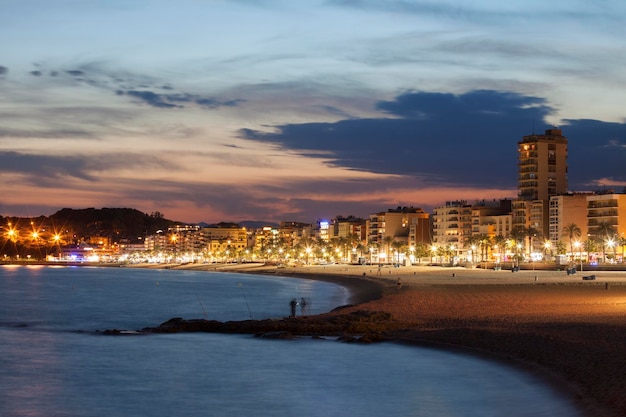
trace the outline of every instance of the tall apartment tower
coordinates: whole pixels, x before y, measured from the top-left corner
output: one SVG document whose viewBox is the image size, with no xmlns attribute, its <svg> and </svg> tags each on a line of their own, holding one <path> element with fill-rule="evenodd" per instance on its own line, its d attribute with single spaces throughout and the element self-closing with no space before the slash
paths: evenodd
<svg viewBox="0 0 626 417">
<path fill-rule="evenodd" d="M 544 134 L 534 134 L 526 136 L 518 143 L 518 178 L 519 198 L 525 200 L 549 200 L 551 196 L 567 193 L 567 138 L 563 136 L 560 129 L 547 129 Z"/>
<path fill-rule="evenodd" d="M 512 212 L 513 216 L 513 229 L 519 229 L 523 228 L 534 231 L 527 241 L 532 247 L 527 247 L 528 253 L 538 249 L 544 239 L 549 239 L 549 205 L 550 197 L 567 193 L 567 140 L 560 129 L 553 128 L 547 130 L 542 134 L 534 134 L 525 136 L 518 143 L 518 198 L 513 204 Z"/>
</svg>

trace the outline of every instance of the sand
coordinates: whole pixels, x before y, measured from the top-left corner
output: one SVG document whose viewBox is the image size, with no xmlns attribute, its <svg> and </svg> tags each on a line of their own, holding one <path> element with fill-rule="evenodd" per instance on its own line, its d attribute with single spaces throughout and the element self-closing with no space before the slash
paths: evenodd
<svg viewBox="0 0 626 417">
<path fill-rule="evenodd" d="M 563 271 L 523 271 L 518 272 L 434 267 L 382 267 L 333 265 L 282 269 L 275 273 L 327 279 L 331 276 L 340 277 L 339 282 L 376 282 L 384 287 L 383 295 L 373 290 L 358 293 L 360 303 L 351 310 L 385 311 L 403 324 L 386 336 L 394 340 L 463 350 L 497 359 L 538 374 L 569 399 L 589 417 L 626 416 L 626 272 L 597 272 L 568 275 Z M 583 281 L 581 277 L 593 274 L 597 277 L 595 281 Z"/>
<path fill-rule="evenodd" d="M 340 314 L 360 310 L 389 312 L 397 323 L 385 333 L 385 339 L 457 350 L 488 357 L 537 374 L 573 403 L 588 417 L 626 416 L 626 320 L 626 272 L 586 272 L 568 275 L 563 271 L 523 271 L 519 272 L 418 266 L 394 268 L 390 267 L 333 265 L 281 268 L 259 265 L 227 265 L 223 266 L 196 266 L 195 269 L 222 270 L 292 276 L 333 281 L 351 288 L 354 305 L 327 314 Z M 597 277 L 595 281 L 583 281 L 581 277 L 593 274 Z"/>
</svg>

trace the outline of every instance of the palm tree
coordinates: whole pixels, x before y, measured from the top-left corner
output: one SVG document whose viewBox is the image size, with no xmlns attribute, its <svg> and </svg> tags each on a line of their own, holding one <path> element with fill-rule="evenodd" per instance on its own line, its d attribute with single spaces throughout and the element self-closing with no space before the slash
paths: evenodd
<svg viewBox="0 0 626 417">
<path fill-rule="evenodd" d="M 474 262 L 476 256 L 475 252 L 475 248 L 480 245 L 480 240 L 478 236 L 476 235 L 470 235 L 465 238 L 464 246 L 472 249 L 472 262 Z"/>
<path fill-rule="evenodd" d="M 510 235 L 511 239 L 513 239 L 514 243 L 515 253 L 515 257 L 519 266 L 519 261 L 520 257 L 518 249 L 520 244 L 520 243 L 524 241 L 526 236 L 527 236 L 527 229 L 524 227 L 519 227 L 514 229 L 513 229 Z"/>
<path fill-rule="evenodd" d="M 603 262 L 606 261 L 606 252 L 605 254 L 606 247 L 606 243 L 615 232 L 615 229 L 613 225 L 607 222 L 599 222 L 597 225 L 597 230 L 598 238 L 600 239 L 602 247 L 602 254 L 603 254 L 602 258 Z"/>
<path fill-rule="evenodd" d="M 592 239 L 588 239 L 583 242 L 583 247 L 585 251 L 587 253 L 587 257 L 588 259 L 590 253 L 596 251 L 597 249 L 597 242 Z M 582 262 L 582 256 L 581 258 L 581 264 Z"/>
<path fill-rule="evenodd" d="M 498 262 L 499 263 L 503 262 L 502 261 L 502 256 L 504 249 L 505 251 L 507 239 L 501 234 L 499 234 L 494 237 L 493 236 L 493 241 L 494 247 L 498 248 L 499 255 Z"/>
<path fill-rule="evenodd" d="M 570 251 L 572 255 L 572 261 L 574 257 L 573 245 L 573 241 L 578 239 L 581 237 L 582 233 L 581 229 L 575 223 L 571 223 L 563 227 L 562 234 L 563 237 L 567 237 L 569 241 L 570 247 Z"/>
<path fill-rule="evenodd" d="M 541 237 L 541 233 L 542 234 L 540 230 L 532 226 L 530 226 L 526 229 L 525 233 L 529 240 L 529 254 L 532 254 L 533 250 L 533 238 Z"/>
<path fill-rule="evenodd" d="M 396 263 L 400 264 L 400 254 L 403 249 L 406 245 L 403 244 L 405 243 L 398 241 L 394 241 L 391 243 L 392 249 L 393 247 L 397 255 Z"/>
<path fill-rule="evenodd" d="M 478 240 L 479 246 L 481 249 L 481 261 L 486 261 L 488 256 L 488 252 L 490 245 L 490 243 L 491 239 L 489 235 L 485 234 L 481 234 L 477 236 L 476 236 Z"/>
<path fill-rule="evenodd" d="M 385 236 L 383 240 L 384 243 L 386 247 L 386 257 L 387 263 L 390 263 L 390 248 L 392 244 L 394 241 L 394 237 L 392 236 Z"/>
</svg>

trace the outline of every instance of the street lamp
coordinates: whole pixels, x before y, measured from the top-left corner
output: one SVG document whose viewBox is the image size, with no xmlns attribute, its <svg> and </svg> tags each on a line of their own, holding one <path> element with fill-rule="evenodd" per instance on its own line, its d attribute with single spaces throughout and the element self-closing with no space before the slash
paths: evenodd
<svg viewBox="0 0 626 417">
<path fill-rule="evenodd" d="M 607 245 L 609 249 L 609 251 L 614 249 L 615 245 L 615 241 L 611 238 L 610 237 L 607 241 Z M 603 261 L 606 262 L 606 259 Z"/>
<path fill-rule="evenodd" d="M 551 252 L 551 242 L 548 240 L 547 239 L 544 243 L 544 249 L 546 257 L 546 262 L 548 259 L 548 252 Z"/>
<path fill-rule="evenodd" d="M 581 272 L 583 271 L 583 266 L 582 251 L 581 246 L 582 246 L 580 241 L 575 241 L 574 243 L 573 241 L 573 246 L 578 249 L 579 249 L 579 256 L 580 260 Z M 573 257 L 573 254 L 572 255 Z"/>
<path fill-rule="evenodd" d="M 35 230 L 33 230 L 33 232 L 31 234 L 32 241 L 33 241 L 37 248 L 38 254 L 39 254 L 38 257 L 40 260 L 41 256 L 41 252 L 39 244 L 39 232 Z M 32 221 L 31 224 L 32 226 Z"/>
<path fill-rule="evenodd" d="M 172 234 L 170 239 L 173 246 L 174 263 L 177 259 L 177 242 L 178 238 L 176 234 Z"/>
</svg>

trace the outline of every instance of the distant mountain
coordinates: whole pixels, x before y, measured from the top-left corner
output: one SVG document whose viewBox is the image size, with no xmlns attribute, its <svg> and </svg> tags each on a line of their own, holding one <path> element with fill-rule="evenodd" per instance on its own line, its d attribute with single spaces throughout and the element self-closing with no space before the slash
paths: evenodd
<svg viewBox="0 0 626 417">
<path fill-rule="evenodd" d="M 127 242 L 131 243 L 140 242 L 147 235 L 155 234 L 157 230 L 166 230 L 170 227 L 183 223 L 164 218 L 162 214 L 158 212 L 147 214 L 132 208 L 98 208 L 76 209 L 64 208 L 49 216 L 42 216 L 30 218 L 22 217 L 14 217 L 0 218 L 0 223 L 4 225 L 10 222 L 16 229 L 36 229 L 40 232 L 53 233 L 59 233 L 63 235 L 65 240 L 69 242 L 77 242 L 94 237 L 107 237 L 112 243 Z"/>
<path fill-rule="evenodd" d="M 182 223 L 167 219 L 159 212 L 147 214 L 135 209 L 130 208 L 74 209 L 65 208 L 48 217 L 52 224 L 65 229 L 71 227 L 78 236 L 82 237 L 101 236 L 110 238 L 112 242 L 128 241 L 130 242 L 139 241 L 147 235 L 155 234 L 157 230 L 164 230 Z"/>
</svg>

